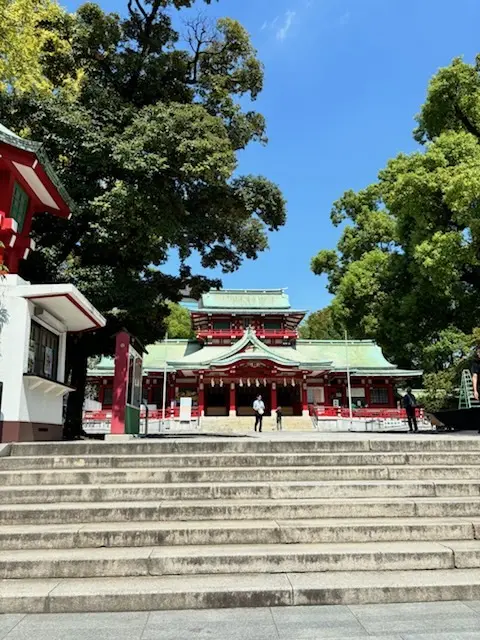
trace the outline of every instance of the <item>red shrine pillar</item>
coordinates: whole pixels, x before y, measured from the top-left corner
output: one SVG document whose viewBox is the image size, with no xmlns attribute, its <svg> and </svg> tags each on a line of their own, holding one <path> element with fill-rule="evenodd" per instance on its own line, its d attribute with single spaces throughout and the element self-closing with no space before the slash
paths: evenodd
<svg viewBox="0 0 480 640">
<path fill-rule="evenodd" d="M 234 382 L 230 383 L 229 405 L 229 416 L 231 417 L 235 417 L 236 415 L 236 386 Z"/>
<path fill-rule="evenodd" d="M 142 400 L 142 355 L 143 349 L 125 329 L 116 334 L 115 364 L 113 388 L 111 435 L 116 436 L 138 434 L 140 426 L 140 408 Z"/>
<path fill-rule="evenodd" d="M 127 332 L 122 331 L 117 334 L 116 338 L 115 361 L 115 365 L 113 386 L 111 434 L 117 435 L 121 435 L 125 434 L 125 408 L 127 403 L 128 373 L 129 357 L 130 337 Z"/>
<path fill-rule="evenodd" d="M 271 387 L 271 398 L 270 402 L 271 406 L 271 410 L 272 414 L 277 408 L 277 391 L 276 382 L 272 382 Z"/>
</svg>

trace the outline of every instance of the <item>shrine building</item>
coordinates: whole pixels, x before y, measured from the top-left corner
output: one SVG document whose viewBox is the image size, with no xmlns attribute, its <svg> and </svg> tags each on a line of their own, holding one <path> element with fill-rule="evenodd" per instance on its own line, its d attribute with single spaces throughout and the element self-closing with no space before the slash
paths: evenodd
<svg viewBox="0 0 480 640">
<path fill-rule="evenodd" d="M 167 372 L 166 405 L 169 416 L 177 415 L 181 397 L 191 397 L 194 414 L 201 416 L 244 416 L 253 414 L 252 404 L 257 395 L 261 395 L 266 405 L 266 416 L 280 405 L 285 415 L 308 415 L 310 406 L 348 407 L 347 368 L 350 373 L 352 405 L 356 408 L 386 409 L 397 407 L 396 387 L 411 378 L 419 377 L 423 372 L 400 369 L 386 360 L 380 348 L 372 341 L 303 340 L 298 337 L 298 327 L 307 312 L 291 308 L 286 290 L 212 290 L 201 297 L 197 308 L 191 311 L 192 325 L 196 335 L 194 340 L 171 339 L 149 346 L 143 360 L 143 397 L 151 409 L 163 410 L 163 375 Z M 103 410 L 112 407 L 114 358 L 103 358 L 89 373 L 89 383 L 96 386 Z"/>
</svg>

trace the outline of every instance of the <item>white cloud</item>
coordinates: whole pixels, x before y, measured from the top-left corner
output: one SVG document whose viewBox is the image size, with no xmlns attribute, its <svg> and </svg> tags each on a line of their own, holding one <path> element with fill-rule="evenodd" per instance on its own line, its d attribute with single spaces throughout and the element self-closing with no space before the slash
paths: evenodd
<svg viewBox="0 0 480 640">
<path fill-rule="evenodd" d="M 285 14 L 282 25 L 277 29 L 276 34 L 277 39 L 282 40 L 286 38 L 291 27 L 294 21 L 296 15 L 295 11 L 288 10 Z"/>
<path fill-rule="evenodd" d="M 262 25 L 261 30 L 263 31 L 267 29 L 269 30 L 273 30 L 278 22 L 280 16 L 277 15 L 273 20 L 269 21 L 265 21 Z"/>
</svg>

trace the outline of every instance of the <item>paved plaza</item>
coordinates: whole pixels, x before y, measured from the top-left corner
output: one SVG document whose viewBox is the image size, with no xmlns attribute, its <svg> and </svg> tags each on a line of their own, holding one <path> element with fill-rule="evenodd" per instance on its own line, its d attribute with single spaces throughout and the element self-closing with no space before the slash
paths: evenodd
<svg viewBox="0 0 480 640">
<path fill-rule="evenodd" d="M 465 602 L 444 602 L 342 606 L 288 607 L 275 608 L 200 610 L 124 613 L 8 615 L 0 616 L 0 640 L 212 640 L 308 640 L 339 639 L 358 640 L 371 637 L 380 640 L 480 640 L 480 601 Z"/>
</svg>

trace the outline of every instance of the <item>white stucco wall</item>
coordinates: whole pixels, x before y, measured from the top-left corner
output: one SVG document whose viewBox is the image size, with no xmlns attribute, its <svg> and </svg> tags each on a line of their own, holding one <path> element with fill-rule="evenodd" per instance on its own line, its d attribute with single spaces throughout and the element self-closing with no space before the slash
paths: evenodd
<svg viewBox="0 0 480 640">
<path fill-rule="evenodd" d="M 58 389 L 46 392 L 44 385 L 36 389 L 29 389 L 33 381 L 24 378 L 28 365 L 28 350 L 32 318 L 34 314 L 35 305 L 14 293 L 17 284 L 25 284 L 16 276 L 7 276 L 0 286 L 0 308 L 4 309 L 5 321 L 0 330 L 0 378 L 3 382 L 3 391 L 1 411 L 1 419 L 5 421 L 15 421 L 54 424 L 62 424 L 63 402 L 63 395 L 57 395 Z M 64 382 L 66 333 L 64 324 L 45 313 L 43 318 L 37 318 L 36 321 L 60 336 L 57 382 Z"/>
<path fill-rule="evenodd" d="M 0 308 L 3 314 L 4 322 L 0 330 L 0 378 L 3 382 L 3 388 L 1 412 L 3 420 L 10 421 L 19 420 L 23 393 L 23 374 L 26 369 L 28 354 L 26 346 L 28 344 L 30 329 L 30 317 L 28 303 L 25 299 L 10 296 L 8 289 L 5 285 L 0 287 Z"/>
</svg>

